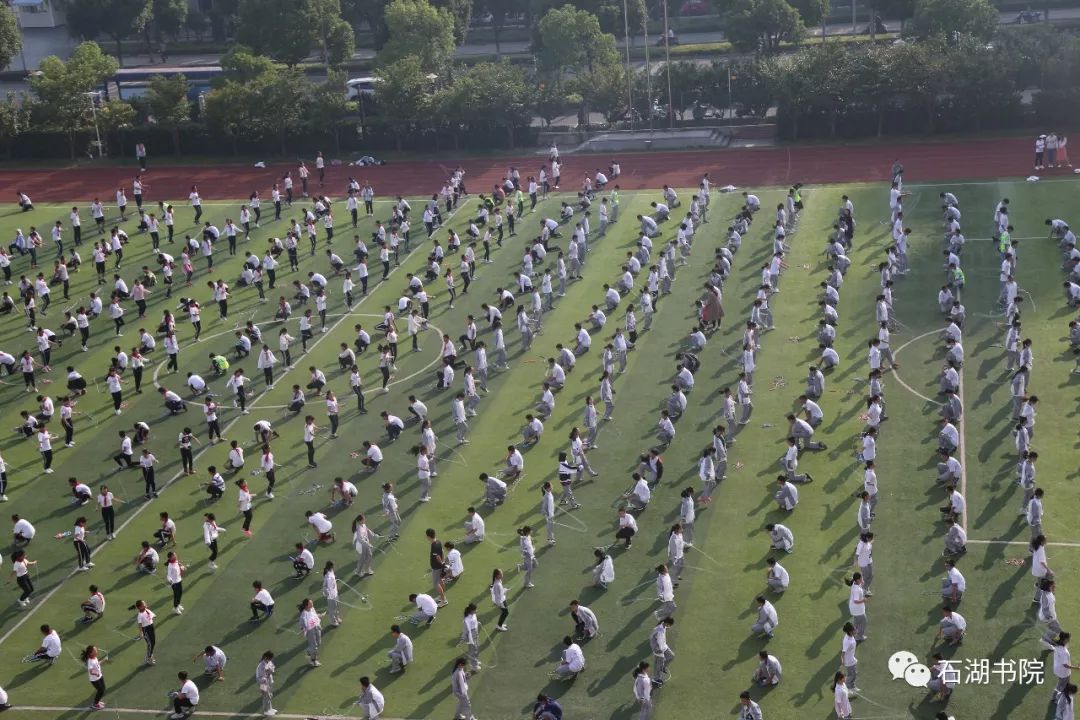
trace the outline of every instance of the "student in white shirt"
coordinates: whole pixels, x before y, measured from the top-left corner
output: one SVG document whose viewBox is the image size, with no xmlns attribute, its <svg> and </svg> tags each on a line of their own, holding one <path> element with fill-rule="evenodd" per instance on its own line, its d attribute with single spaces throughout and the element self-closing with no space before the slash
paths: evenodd
<svg viewBox="0 0 1080 720">
<path fill-rule="evenodd" d="M 192 713 L 199 702 L 199 690 L 196 684 L 188 678 L 188 672 L 180 671 L 177 676 L 181 684 L 180 688 L 172 694 L 174 712 L 170 716 L 170 720 L 182 720 Z"/>
</svg>

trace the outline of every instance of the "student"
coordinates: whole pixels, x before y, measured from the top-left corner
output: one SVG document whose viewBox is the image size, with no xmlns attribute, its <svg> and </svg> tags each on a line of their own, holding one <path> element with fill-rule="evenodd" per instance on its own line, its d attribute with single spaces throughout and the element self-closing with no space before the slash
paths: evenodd
<svg viewBox="0 0 1080 720">
<path fill-rule="evenodd" d="M 496 625 L 496 630 L 503 632 L 509 630 L 506 621 L 509 614 L 509 610 L 507 604 L 507 589 L 503 584 L 503 575 L 501 570 L 497 568 L 493 570 L 491 586 L 489 588 L 492 601 L 495 606 L 500 612 Z"/>
<path fill-rule="evenodd" d="M 852 708 L 846 683 L 846 677 L 844 672 L 839 671 L 834 674 L 833 688 L 834 695 L 834 711 L 838 720 L 849 720 L 852 716 Z"/>
<path fill-rule="evenodd" d="M 531 580 L 534 571 L 538 564 L 531 536 L 531 527 L 527 525 L 518 529 L 517 533 L 519 537 L 519 549 L 521 554 L 522 560 L 520 567 L 524 573 L 523 588 L 530 589 L 535 587 Z"/>
<path fill-rule="evenodd" d="M 86 518 L 80 516 L 76 520 L 71 534 L 75 550 L 77 555 L 78 571 L 87 571 L 94 567 L 86 540 Z"/>
<path fill-rule="evenodd" d="M 410 623 L 418 625 L 422 622 L 426 625 L 431 625 L 435 621 L 439 605 L 431 596 L 425 593 L 413 593 L 409 595 L 409 602 L 415 604 L 417 611 L 410 618 Z"/>
<path fill-rule="evenodd" d="M 738 720 L 763 720 L 763 716 L 760 705 L 752 699 L 749 691 L 744 691 L 739 695 L 740 703 Z"/>
<path fill-rule="evenodd" d="M 156 633 L 154 623 L 156 615 L 152 612 L 144 601 L 140 599 L 136 601 L 134 608 L 137 612 L 136 619 L 140 634 L 146 645 L 146 652 L 144 660 L 145 664 L 151 666 L 156 665 L 156 659 L 154 653 L 156 642 Z"/>
<path fill-rule="evenodd" d="M 404 673 L 408 665 L 412 663 L 414 658 L 414 650 L 412 640 L 405 634 L 401 631 L 400 626 L 395 624 L 391 626 L 390 630 L 391 634 L 395 641 L 395 645 L 388 653 L 391 662 L 390 673 L 395 674 Z"/>
<path fill-rule="evenodd" d="M 314 512 L 309 510 L 305 512 L 305 516 L 307 523 L 313 527 L 316 533 L 317 540 L 320 542 L 331 543 L 335 541 L 335 535 L 333 531 L 333 525 L 322 512 Z"/>
<path fill-rule="evenodd" d="M 606 590 L 615 579 L 615 572 L 613 560 L 604 550 L 598 548 L 594 550 L 594 556 L 596 559 L 593 570 L 593 582 L 595 586 Z"/>
<path fill-rule="evenodd" d="M 330 617 L 331 623 L 331 627 L 337 627 L 341 625 L 341 618 L 338 612 L 338 591 L 336 575 L 334 571 L 334 563 L 328 560 L 324 566 L 323 575 L 322 591 L 327 603 L 327 609 L 326 614 Z"/>
<path fill-rule="evenodd" d="M 561 660 L 552 673 L 556 679 L 565 680 L 573 680 L 580 672 L 584 671 L 586 664 L 586 659 L 579 645 L 569 636 L 564 636 L 563 641 L 565 648 L 562 652 Z"/>
<path fill-rule="evenodd" d="M 156 571 L 159 560 L 159 555 L 156 549 L 152 548 L 148 541 L 142 541 L 139 553 L 133 563 L 139 573 L 154 574 Z"/>
<path fill-rule="evenodd" d="M 104 596 L 99 590 L 97 586 L 92 584 L 89 587 L 90 596 L 79 606 L 84 614 L 80 621 L 85 624 L 91 623 L 102 617 L 104 612 L 106 602 Z"/>
<path fill-rule="evenodd" d="M 207 645 L 202 652 L 196 654 L 193 658 L 193 663 L 201 659 L 204 661 L 204 677 L 213 677 L 215 681 L 221 681 L 225 680 L 223 671 L 227 662 L 227 658 L 224 652 L 219 648 L 213 645 Z"/>
<path fill-rule="evenodd" d="M 216 522 L 216 516 L 212 513 L 204 513 L 203 531 L 204 543 L 210 550 L 210 555 L 208 561 L 208 568 L 215 571 L 218 567 L 216 561 L 218 554 L 218 540 L 219 534 L 226 531 L 225 528 L 219 527 Z"/>
<path fill-rule="evenodd" d="M 314 556 L 301 542 L 295 543 L 296 554 L 290 557 L 295 574 L 294 579 L 301 579 L 309 575 L 315 564 Z"/>
<path fill-rule="evenodd" d="M 99 660 L 99 653 L 96 646 L 90 644 L 81 654 L 81 660 L 85 663 L 89 680 L 95 691 L 95 697 L 90 708 L 100 710 L 106 708 L 103 699 L 106 691 L 106 687 L 100 663 L 109 661 L 107 657 Z"/>
<path fill-rule="evenodd" d="M 765 687 L 778 685 L 782 679 L 782 666 L 777 657 L 769 654 L 765 649 L 758 652 L 759 663 L 752 676 L 752 682 L 759 687 Z"/>
<path fill-rule="evenodd" d="M 863 584 L 862 574 L 857 571 L 847 583 L 850 587 L 848 605 L 848 610 L 852 617 L 852 621 L 856 631 L 856 642 L 862 642 L 867 638 L 866 631 L 868 624 L 866 609 L 867 598 Z"/>
<path fill-rule="evenodd" d="M 948 645 L 955 646 L 961 643 L 965 633 L 967 624 L 966 621 L 959 613 L 955 612 L 949 604 L 945 604 L 942 608 L 943 616 L 939 624 L 939 628 L 934 640 L 935 644 L 938 639 L 943 639 Z"/>
<path fill-rule="evenodd" d="M 667 632 L 674 624 L 674 618 L 665 615 L 662 620 L 655 626 L 650 635 L 650 646 L 654 660 L 653 686 L 658 688 L 663 687 L 668 666 L 675 657 L 675 653 L 669 646 L 667 640 Z"/>
<path fill-rule="evenodd" d="M 756 620 L 750 629 L 754 633 L 762 633 L 768 638 L 772 638 L 775 629 L 778 625 L 778 616 L 775 607 L 764 596 L 758 595 L 755 600 L 757 604 L 757 611 Z"/>
<path fill-rule="evenodd" d="M 454 717 L 475 720 L 472 710 L 471 701 L 469 695 L 468 675 L 466 670 L 467 662 L 466 658 L 460 657 L 455 660 L 451 681 L 451 692 L 457 700 L 457 705 Z"/>
<path fill-rule="evenodd" d="M 385 707 L 385 700 L 383 695 L 372 683 L 368 676 L 364 676 L 360 678 L 361 694 L 356 703 L 364 714 L 364 720 L 378 720 Z"/>
<path fill-rule="evenodd" d="M 273 660 L 274 653 L 268 650 L 263 653 L 255 671 L 255 679 L 261 695 L 261 711 L 264 716 L 275 716 L 279 712 L 272 707 L 272 703 L 275 667 Z"/>
<path fill-rule="evenodd" d="M 265 589 L 260 581 L 256 580 L 251 584 L 256 592 L 249 604 L 252 613 L 251 622 L 257 622 L 268 619 L 273 615 L 275 603 L 269 591 Z"/>
<path fill-rule="evenodd" d="M 33 561 L 28 559 L 24 550 L 20 549 L 14 551 L 11 557 L 12 565 L 12 571 L 9 576 L 14 577 L 21 592 L 17 602 L 21 607 L 30 607 L 30 597 L 34 591 L 34 587 L 31 580 L 29 572 L 29 568 L 37 564 L 37 561 Z"/>
<path fill-rule="evenodd" d="M 633 672 L 634 684 L 633 688 L 635 700 L 639 703 L 640 711 L 638 716 L 639 720 L 647 720 L 651 717 L 652 711 L 652 703 L 651 696 L 653 683 L 650 679 L 649 674 L 650 663 L 641 661 Z"/>
<path fill-rule="evenodd" d="M 169 716 L 170 720 L 182 720 L 192 714 L 199 701 L 199 690 L 196 684 L 190 680 L 187 671 L 180 671 L 177 676 L 181 684 L 178 690 L 170 694 L 173 700 L 174 712 Z"/>
<path fill-rule="evenodd" d="M 53 666 L 59 657 L 62 650 L 61 640 L 59 634 L 47 624 L 40 625 L 40 630 L 43 637 L 40 647 L 24 659 L 25 662 L 32 662 L 43 661 Z"/>
</svg>

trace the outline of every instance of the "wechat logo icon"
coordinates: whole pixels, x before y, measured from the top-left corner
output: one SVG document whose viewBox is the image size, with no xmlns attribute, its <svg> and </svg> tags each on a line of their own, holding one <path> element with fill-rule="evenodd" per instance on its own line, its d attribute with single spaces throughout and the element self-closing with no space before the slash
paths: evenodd
<svg viewBox="0 0 1080 720">
<path fill-rule="evenodd" d="M 898 651 L 891 656 L 888 661 L 888 667 L 893 680 L 904 679 L 911 687 L 926 687 L 930 679 L 930 671 L 927 666 L 918 662 L 918 658 L 912 653 L 908 651 Z"/>
</svg>

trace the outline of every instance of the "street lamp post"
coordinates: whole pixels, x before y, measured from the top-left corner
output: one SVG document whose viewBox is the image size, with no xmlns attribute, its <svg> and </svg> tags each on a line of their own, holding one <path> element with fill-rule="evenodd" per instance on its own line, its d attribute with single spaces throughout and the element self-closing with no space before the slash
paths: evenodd
<svg viewBox="0 0 1080 720">
<path fill-rule="evenodd" d="M 633 119 L 633 74 L 631 64 L 630 50 L 631 38 L 629 31 L 628 4 L 627 0 L 623 0 L 624 18 L 624 40 L 626 60 L 626 70 L 628 86 L 628 113 L 630 130 L 633 131 L 634 122 Z"/>
<path fill-rule="evenodd" d="M 664 38 L 666 74 L 667 78 L 668 106 L 667 111 L 669 119 L 669 129 L 673 129 L 674 118 L 673 113 L 673 101 L 671 83 L 670 42 L 670 32 L 668 20 L 668 4 L 667 0 L 663 0 Z"/>
<path fill-rule="evenodd" d="M 89 99 L 92 112 L 92 116 L 95 130 L 96 142 L 99 160 L 103 155 L 103 148 L 100 136 L 100 132 L 96 114 L 96 99 L 101 96 L 101 91 L 91 91 L 86 93 Z"/>
<path fill-rule="evenodd" d="M 651 85 L 651 71 L 648 26 L 648 11 L 646 6 L 642 23 L 644 38 L 645 61 L 647 92 L 647 113 L 649 120 L 649 127 L 650 133 L 653 129 L 653 99 Z"/>
</svg>

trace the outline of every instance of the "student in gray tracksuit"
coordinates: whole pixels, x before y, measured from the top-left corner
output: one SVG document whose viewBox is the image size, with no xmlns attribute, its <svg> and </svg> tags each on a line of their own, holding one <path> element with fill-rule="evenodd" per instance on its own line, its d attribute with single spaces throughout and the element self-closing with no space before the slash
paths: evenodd
<svg viewBox="0 0 1080 720">
<path fill-rule="evenodd" d="M 405 672 L 407 666 L 413 662 L 414 656 L 414 650 L 412 640 L 405 634 L 401 631 L 400 626 L 395 624 L 391 626 L 391 634 L 395 641 L 394 647 L 388 652 L 388 656 L 391 662 L 390 673 L 395 674 Z"/>
<path fill-rule="evenodd" d="M 455 718 L 464 718 L 468 720 L 474 720 L 469 692 L 468 678 L 466 670 L 467 661 L 465 657 L 460 657 L 455 661 L 451 681 L 451 692 L 457 700 L 457 706 L 455 714 Z"/>
<path fill-rule="evenodd" d="M 674 625 L 674 618 L 668 616 L 663 619 L 655 626 L 650 635 L 650 645 L 654 660 L 652 681 L 654 686 L 663 686 L 668 664 L 674 659 L 675 654 L 668 645 L 667 638 L 667 630 Z"/>
</svg>

